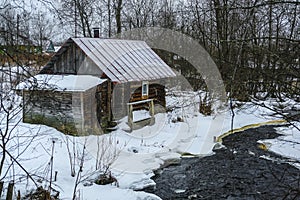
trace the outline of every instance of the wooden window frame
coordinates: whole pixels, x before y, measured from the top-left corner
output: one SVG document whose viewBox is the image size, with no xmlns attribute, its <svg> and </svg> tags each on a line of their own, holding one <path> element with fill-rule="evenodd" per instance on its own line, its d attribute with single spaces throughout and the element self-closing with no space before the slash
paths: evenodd
<svg viewBox="0 0 300 200">
<path fill-rule="evenodd" d="M 142 98 L 145 99 L 143 98 L 148 98 L 149 90 L 149 82 L 147 81 L 142 81 Z"/>
</svg>

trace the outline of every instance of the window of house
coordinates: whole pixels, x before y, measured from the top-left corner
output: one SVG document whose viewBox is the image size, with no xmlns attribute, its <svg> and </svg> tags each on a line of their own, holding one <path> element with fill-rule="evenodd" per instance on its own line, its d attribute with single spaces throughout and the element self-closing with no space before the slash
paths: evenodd
<svg viewBox="0 0 300 200">
<path fill-rule="evenodd" d="M 142 84 L 142 96 L 148 96 L 149 85 L 148 87 L 149 84 L 148 81 L 143 81 Z"/>
</svg>

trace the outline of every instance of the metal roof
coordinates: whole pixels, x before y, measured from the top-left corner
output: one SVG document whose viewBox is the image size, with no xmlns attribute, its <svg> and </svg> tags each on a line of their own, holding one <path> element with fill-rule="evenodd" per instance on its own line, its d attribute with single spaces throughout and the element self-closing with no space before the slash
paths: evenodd
<svg viewBox="0 0 300 200">
<path fill-rule="evenodd" d="M 109 39 L 93 38 L 71 38 L 94 63 L 113 81 L 119 82 L 121 83 L 133 81 L 152 80 L 177 76 L 172 70 L 144 41 L 130 40 Z"/>
</svg>

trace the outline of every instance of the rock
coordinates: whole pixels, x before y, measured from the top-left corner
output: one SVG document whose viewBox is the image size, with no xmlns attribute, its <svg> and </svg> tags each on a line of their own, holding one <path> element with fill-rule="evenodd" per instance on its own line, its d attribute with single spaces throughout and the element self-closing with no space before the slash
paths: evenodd
<svg viewBox="0 0 300 200">
<path fill-rule="evenodd" d="M 82 185 L 87 187 L 88 186 L 92 186 L 93 184 L 93 182 L 91 181 L 85 181 L 82 183 L 84 184 Z"/>
<path fill-rule="evenodd" d="M 176 194 L 183 193 L 187 190 L 183 189 L 175 189 L 174 191 Z"/>
<path fill-rule="evenodd" d="M 227 149 L 225 148 L 227 147 L 222 144 L 218 142 L 218 143 L 215 144 L 213 148 L 213 152 L 214 151 L 222 149 Z"/>
<path fill-rule="evenodd" d="M 255 156 L 255 153 L 249 150 L 248 151 L 249 155 L 251 155 Z"/>
<path fill-rule="evenodd" d="M 133 182 L 129 187 L 129 189 L 134 189 L 132 190 L 139 191 L 145 189 L 150 190 L 152 191 L 156 189 L 156 183 L 154 181 L 147 178 Z"/>
<path fill-rule="evenodd" d="M 138 149 L 135 147 L 130 147 L 132 148 L 128 148 L 128 150 L 129 152 L 138 153 Z"/>
<path fill-rule="evenodd" d="M 196 194 L 191 194 L 193 195 L 189 195 L 188 198 L 189 200 L 194 199 L 198 199 L 198 195 Z"/>
<path fill-rule="evenodd" d="M 180 122 L 184 122 L 183 118 L 181 117 L 177 117 L 177 121 Z"/>
</svg>

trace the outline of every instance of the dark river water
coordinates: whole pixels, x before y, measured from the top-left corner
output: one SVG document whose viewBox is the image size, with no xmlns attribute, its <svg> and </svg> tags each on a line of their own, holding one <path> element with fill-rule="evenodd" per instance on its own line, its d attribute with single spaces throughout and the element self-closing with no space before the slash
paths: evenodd
<svg viewBox="0 0 300 200">
<path fill-rule="evenodd" d="M 289 164 L 290 160 L 270 152 L 258 148 L 257 140 L 274 138 L 279 136 L 276 132 L 273 126 L 264 126 L 257 128 L 251 129 L 231 135 L 223 139 L 223 144 L 227 147 L 224 149 L 215 150 L 215 154 L 211 156 L 199 158 L 182 158 L 180 165 L 172 165 L 157 171 L 157 175 L 152 179 L 157 183 L 156 188 L 148 188 L 144 190 L 155 194 L 164 199 L 232 199 L 236 200 L 249 199 L 293 199 L 300 200 L 300 170 Z M 270 157 L 270 159 L 261 158 L 264 156 Z"/>
</svg>

